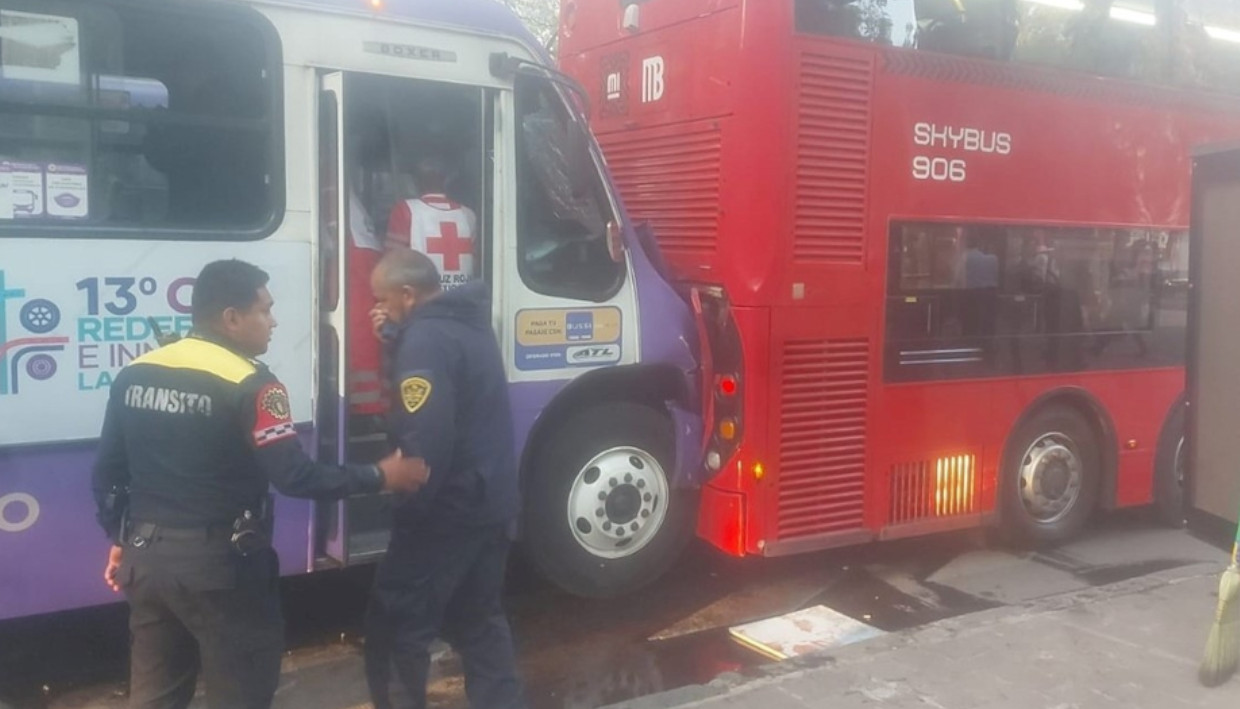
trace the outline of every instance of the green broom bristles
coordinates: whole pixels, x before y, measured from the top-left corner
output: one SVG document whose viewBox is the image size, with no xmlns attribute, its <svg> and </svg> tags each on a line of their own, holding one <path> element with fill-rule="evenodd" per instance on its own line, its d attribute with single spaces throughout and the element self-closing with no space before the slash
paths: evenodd
<svg viewBox="0 0 1240 709">
<path fill-rule="evenodd" d="M 1199 682 L 1208 687 L 1214 687 L 1222 684 L 1232 677 L 1240 664 L 1240 564 L 1240 538 L 1233 549 L 1232 562 L 1221 578 L 1217 614 L 1207 642 L 1205 655 L 1199 670 Z"/>
</svg>

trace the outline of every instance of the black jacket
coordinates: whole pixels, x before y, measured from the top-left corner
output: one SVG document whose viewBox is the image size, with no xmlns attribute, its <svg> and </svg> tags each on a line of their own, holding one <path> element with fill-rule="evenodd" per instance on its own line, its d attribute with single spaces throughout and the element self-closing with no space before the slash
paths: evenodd
<svg viewBox="0 0 1240 709">
<path fill-rule="evenodd" d="M 440 531 L 454 527 L 512 523 L 520 510 L 513 426 L 502 356 L 490 324 L 490 300 L 484 283 L 477 282 L 446 292 L 418 307 L 398 327 L 389 352 L 393 378 L 393 403 L 389 430 L 406 456 L 424 457 L 431 473 L 427 485 L 396 508 L 394 526 Z"/>
<path fill-rule="evenodd" d="M 306 455 L 295 432 L 286 389 L 266 367 L 208 339 L 191 336 L 140 357 L 119 373 L 111 388 L 92 482 L 102 527 L 116 540 L 122 510 L 107 501 L 114 490 L 127 489 L 132 520 L 182 528 L 230 524 L 245 509 L 255 510 L 271 485 L 284 494 L 296 497 L 331 499 L 381 489 L 382 477 L 375 466 L 334 466 L 317 464 Z"/>
</svg>

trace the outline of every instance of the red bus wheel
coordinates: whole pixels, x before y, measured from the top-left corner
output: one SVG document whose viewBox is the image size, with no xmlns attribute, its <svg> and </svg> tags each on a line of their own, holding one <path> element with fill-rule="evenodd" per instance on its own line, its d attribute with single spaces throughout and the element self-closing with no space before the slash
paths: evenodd
<svg viewBox="0 0 1240 709">
<path fill-rule="evenodd" d="M 1001 518 L 1005 531 L 1014 541 L 1037 545 L 1057 544 L 1072 538 L 1085 525 L 1096 506 L 1101 475 L 1101 455 L 1094 430 L 1080 412 L 1065 406 L 1052 406 L 1040 410 L 1021 424 L 1010 439 L 1001 470 Z"/>
</svg>

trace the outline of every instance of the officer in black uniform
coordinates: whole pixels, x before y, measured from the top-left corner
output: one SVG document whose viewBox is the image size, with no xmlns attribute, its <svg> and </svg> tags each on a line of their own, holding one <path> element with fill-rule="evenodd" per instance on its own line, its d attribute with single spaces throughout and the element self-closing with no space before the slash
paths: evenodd
<svg viewBox="0 0 1240 709">
<path fill-rule="evenodd" d="M 298 441 L 286 390 L 265 366 L 253 359 L 266 351 L 275 323 L 266 273 L 251 264 L 234 260 L 209 263 L 197 278 L 192 297 L 194 332 L 188 337 L 141 356 L 119 373 L 111 389 L 92 481 L 101 524 L 114 543 L 105 573 L 106 583 L 126 594 L 130 604 L 131 652 L 130 707 L 147 709 L 186 707 L 194 696 L 199 658 L 205 679 L 208 704 L 211 708 L 244 709 L 269 707 L 278 683 L 284 636 L 278 585 L 278 561 L 270 544 L 271 518 L 268 485 L 287 495 L 325 500 L 380 490 L 414 492 L 428 477 L 423 461 L 393 454 L 378 464 L 340 467 L 317 464 L 308 458 Z"/>
<path fill-rule="evenodd" d="M 509 627 L 502 603 L 506 561 L 519 507 L 513 428 L 501 355 L 490 324 L 490 303 L 485 283 L 476 282 L 445 293 L 440 292 L 440 274 L 426 255 L 402 248 L 384 256 L 371 281 L 378 305 L 372 315 L 378 327 L 387 327 L 394 387 L 390 432 L 406 457 L 424 458 L 431 472 L 424 488 L 395 507 L 391 544 L 377 572 L 366 623 L 365 659 L 368 681 L 375 709 L 393 708 L 393 674 L 412 707 L 425 707 L 430 643 L 441 634 L 461 656 L 470 706 L 480 709 L 511 709 L 525 706 Z"/>
</svg>

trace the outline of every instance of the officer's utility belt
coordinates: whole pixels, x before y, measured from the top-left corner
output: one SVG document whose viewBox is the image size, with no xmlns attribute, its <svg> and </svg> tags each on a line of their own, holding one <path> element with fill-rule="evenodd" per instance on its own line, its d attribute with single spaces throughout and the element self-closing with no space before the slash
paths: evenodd
<svg viewBox="0 0 1240 709">
<path fill-rule="evenodd" d="M 190 543 L 225 542 L 229 540 L 232 533 L 231 525 L 221 524 L 202 527 L 172 527 L 153 523 L 137 522 L 131 525 L 126 538 L 129 545 L 138 548 L 144 548 L 159 543 Z"/>
<path fill-rule="evenodd" d="M 179 543 L 195 543 L 226 542 L 238 553 L 245 556 L 271 546 L 273 519 L 270 496 L 265 496 L 261 504 L 244 511 L 231 524 L 220 524 L 196 527 L 174 527 L 143 522 L 137 522 L 130 525 L 127 536 L 129 545 L 142 549 L 158 542 Z"/>
</svg>

